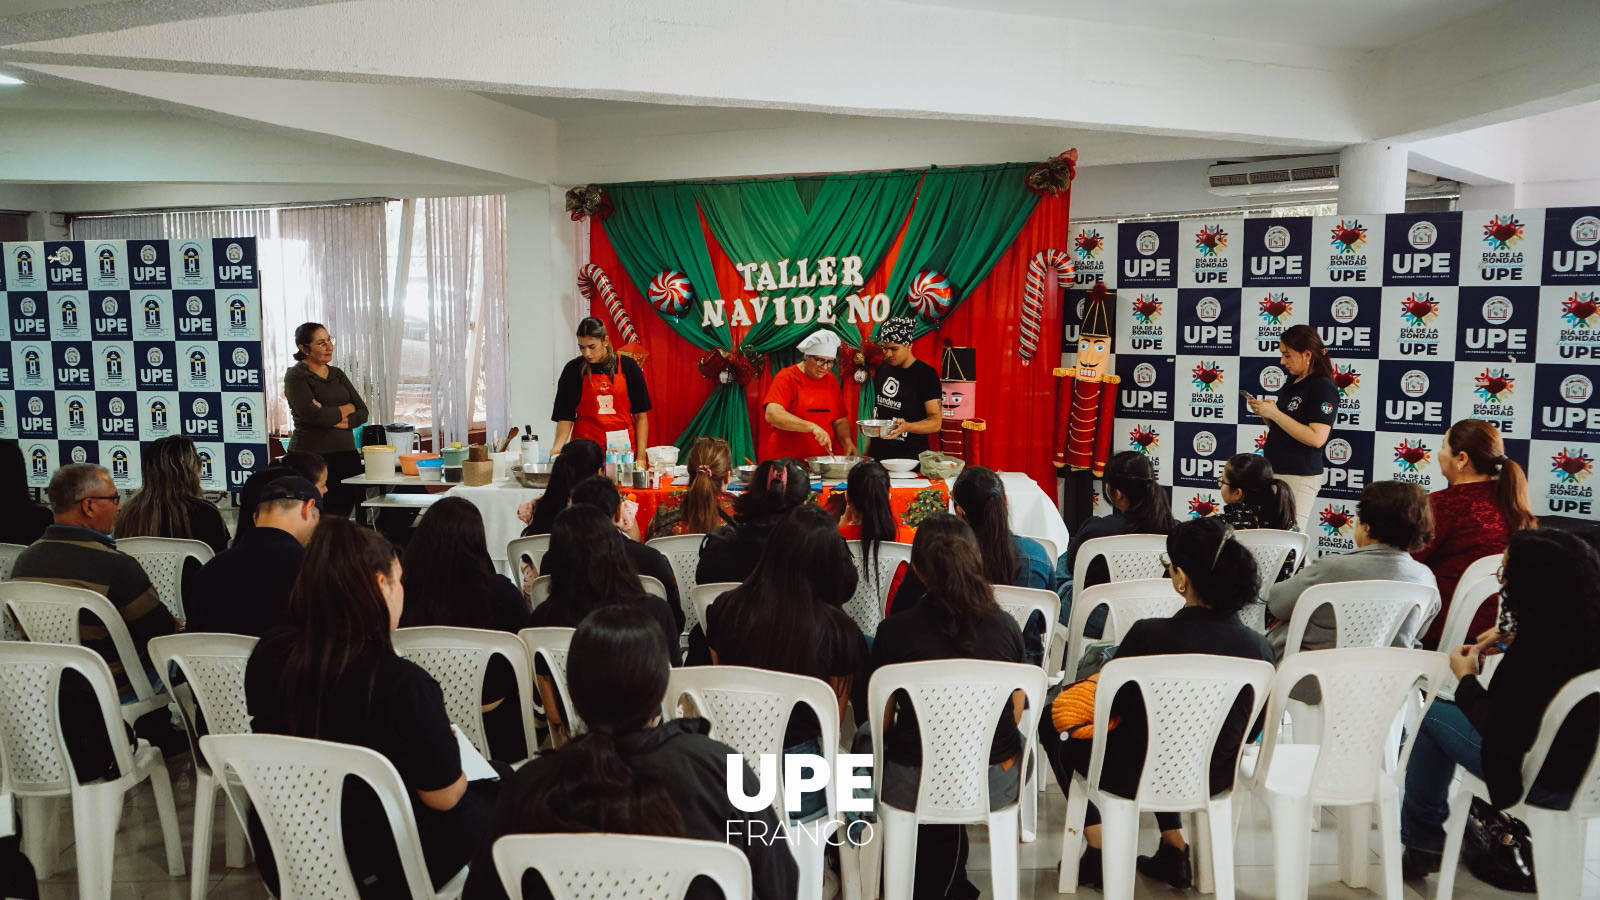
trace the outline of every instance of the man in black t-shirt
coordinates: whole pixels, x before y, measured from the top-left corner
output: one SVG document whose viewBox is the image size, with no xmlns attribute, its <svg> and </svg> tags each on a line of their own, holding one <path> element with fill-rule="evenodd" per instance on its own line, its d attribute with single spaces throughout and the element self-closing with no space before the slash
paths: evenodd
<svg viewBox="0 0 1600 900">
<path fill-rule="evenodd" d="M 879 342 L 885 353 L 885 361 L 875 377 L 876 398 L 871 418 L 896 420 L 891 438 L 871 438 L 865 454 L 875 459 L 915 458 L 929 447 L 928 435 L 938 432 L 942 424 L 942 390 L 938 372 L 930 365 L 915 358 L 912 349 L 915 320 L 903 317 L 886 320 L 879 330 Z"/>
</svg>

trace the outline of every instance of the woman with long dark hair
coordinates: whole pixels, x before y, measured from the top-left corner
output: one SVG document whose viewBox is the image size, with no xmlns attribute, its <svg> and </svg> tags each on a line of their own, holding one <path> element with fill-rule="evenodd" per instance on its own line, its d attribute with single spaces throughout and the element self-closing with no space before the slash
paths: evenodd
<svg viewBox="0 0 1600 900">
<path fill-rule="evenodd" d="M 1219 479 L 1219 485 L 1224 507 L 1219 516 L 1236 528 L 1249 529 L 1259 528 L 1289 530 L 1298 530 L 1292 490 L 1286 482 L 1276 476 L 1270 462 L 1261 455 L 1240 453 L 1229 458 Z"/>
<path fill-rule="evenodd" d="M 671 535 L 694 534 L 708 534 L 732 520 L 732 499 L 727 490 L 732 474 L 732 450 L 726 439 L 700 435 L 691 445 L 686 458 L 689 482 L 685 491 L 670 494 L 661 500 L 647 530 L 647 539 Z"/>
<path fill-rule="evenodd" d="M 605 465 L 605 456 L 600 444 L 584 438 L 578 438 L 569 442 L 562 448 L 552 465 L 545 493 L 533 503 L 527 527 L 522 532 L 523 537 L 550 533 L 555 519 L 568 506 L 571 490 L 577 483 L 602 471 Z"/>
<path fill-rule="evenodd" d="M 1174 592 L 1184 596 L 1185 606 L 1169 618 L 1140 620 L 1130 628 L 1116 652 L 1116 658 L 1199 653 L 1276 662 L 1276 655 L 1263 637 L 1242 623 L 1237 612 L 1259 594 L 1259 575 L 1250 552 L 1235 539 L 1232 526 L 1214 516 L 1180 523 L 1167 534 L 1165 561 Z M 1119 796 L 1132 796 L 1137 792 L 1148 734 L 1142 695 L 1130 686 L 1115 696 L 1111 714 L 1121 722 L 1108 738 L 1101 788 Z M 1190 852 L 1183 838 L 1179 813 L 1156 813 L 1162 839 L 1155 854 L 1138 860 L 1139 871 L 1181 889 L 1189 886 L 1192 879 Z M 1062 704 L 1054 703 L 1039 725 L 1040 746 L 1049 758 L 1060 785 L 1070 785 L 1073 771 L 1087 775 L 1092 738 L 1062 740 L 1062 734 L 1074 731 L 1053 715 Z M 1237 700 L 1219 735 L 1209 774 L 1211 793 L 1226 792 L 1232 785 L 1239 744 L 1250 725 L 1246 720 L 1253 698 L 1246 695 Z M 1089 847 L 1079 866 L 1079 884 L 1101 884 L 1099 813 L 1091 804 L 1086 818 L 1085 837 Z"/>
<path fill-rule="evenodd" d="M 1444 606 L 1421 637 L 1425 648 L 1437 646 L 1455 588 L 1469 565 L 1483 556 L 1503 553 L 1512 532 L 1539 526 L 1529 504 L 1526 476 L 1521 466 L 1507 456 L 1500 432 L 1491 422 L 1466 418 L 1453 424 L 1446 432 L 1438 458 L 1440 470 L 1449 486 L 1428 496 L 1434 524 L 1434 539 L 1412 556 L 1433 570 Z M 1468 634 L 1477 634 L 1494 624 L 1495 605 L 1486 603 L 1473 618 Z"/>
<path fill-rule="evenodd" d="M 996 604 L 977 539 L 965 520 L 940 512 L 921 521 L 913 544 L 911 567 L 929 592 L 913 609 L 897 612 L 880 623 L 872 647 L 871 670 L 894 664 L 943 659 L 979 659 L 1021 663 L 1026 658 L 1023 637 L 1015 621 Z M 966 880 L 965 864 L 969 848 L 964 827 L 953 825 L 921 825 L 918 831 L 915 880 L 917 897 L 976 898 L 978 890 Z M 892 722 L 885 731 L 883 799 L 902 809 L 915 809 L 921 762 L 921 741 L 913 708 L 897 698 L 891 705 Z M 1015 800 L 1021 775 L 1022 738 L 1016 726 L 1022 709 L 1020 699 L 998 719 L 989 754 L 989 788 L 991 801 L 997 809 Z M 883 715 L 885 710 L 866 710 L 866 715 Z M 972 722 L 971 727 L 987 727 L 983 722 Z"/>
<path fill-rule="evenodd" d="M 752 814 L 738 811 L 728 798 L 727 761 L 736 751 L 708 737 L 709 723 L 700 717 L 658 721 L 667 686 L 670 658 L 653 618 L 635 606 L 607 605 L 587 615 L 578 625 L 567 656 L 567 685 L 573 704 L 588 730 L 559 749 L 536 758 L 508 779 L 473 863 L 462 895 L 469 900 L 509 900 L 493 864 L 492 846 L 500 836 L 527 833 L 604 833 L 652 835 L 727 842 L 744 853 L 750 865 L 757 900 L 793 900 L 799 878 L 794 858 L 783 841 L 739 840 L 731 835 L 776 834 L 777 820 L 770 807 Z M 552 896 L 540 877 L 530 872 L 523 880 L 521 896 L 540 899 Z M 687 895 L 695 900 L 706 900 L 719 894 L 696 881 Z M 747 765 L 743 771 L 745 793 L 754 795 L 756 778 Z"/>
<path fill-rule="evenodd" d="M 1502 612 L 1498 626 L 1476 636 L 1473 643 L 1450 649 L 1450 667 L 1460 680 L 1453 702 L 1437 699 L 1423 719 L 1408 763 L 1401 815 L 1402 864 L 1408 879 L 1440 870 L 1450 786 L 1456 764 L 1486 782 L 1491 806 L 1502 810 L 1520 800 L 1548 809 L 1568 809 L 1595 752 L 1600 723 L 1593 700 L 1580 704 L 1560 731 L 1532 785 L 1523 781 L 1523 758 L 1534 742 L 1550 700 L 1570 680 L 1600 667 L 1600 558 L 1592 544 L 1572 534 L 1547 528 L 1517 530 L 1510 535 L 1500 571 Z M 1478 675 L 1483 658 L 1503 651 L 1504 657 L 1487 687 Z"/>
<path fill-rule="evenodd" d="M 1276 474 L 1289 485 L 1294 497 L 1297 521 L 1301 532 L 1306 530 L 1324 475 L 1323 445 L 1327 442 L 1338 413 L 1340 397 L 1333 380 L 1333 366 L 1326 347 L 1317 331 L 1309 325 L 1299 324 L 1288 328 L 1280 336 L 1280 363 L 1293 380 L 1282 388 L 1277 399 L 1249 396 L 1246 401 L 1250 411 L 1261 417 L 1269 427 L 1263 454 L 1271 463 Z"/>
<path fill-rule="evenodd" d="M 810 489 L 809 474 L 794 460 L 781 458 L 760 462 L 747 489 L 734 500 L 734 521 L 709 535 L 703 545 L 696 573 L 696 583 L 741 582 L 753 571 L 765 550 L 769 536 L 783 516 L 806 502 Z"/>
<path fill-rule="evenodd" d="M 0 543 L 28 545 L 39 539 L 54 520 L 49 508 L 34 501 L 28 485 L 26 464 L 19 444 L 13 440 L 0 440 Z"/>
<path fill-rule="evenodd" d="M 306 549 L 300 573 L 291 592 L 284 624 L 266 634 L 252 652 L 245 674 L 246 697 L 254 731 L 319 739 L 368 747 L 390 759 L 410 793 L 421 843 L 434 885 L 442 885 L 464 866 L 483 833 L 497 782 L 468 782 L 460 764 L 460 752 L 439 685 L 419 666 L 396 655 L 391 638 L 404 610 L 403 570 L 392 544 L 378 533 L 345 518 L 323 518 Z M 404 896 L 405 882 L 375 796 L 362 785 L 345 789 L 343 821 L 351 824 L 343 836 L 356 881 L 374 896 Z M 253 841 L 265 880 L 276 893 L 276 873 L 263 834 Z"/>
<path fill-rule="evenodd" d="M 342 370 L 331 365 L 335 342 L 321 323 L 305 322 L 294 333 L 296 365 L 287 370 L 284 377 L 284 397 L 290 409 L 294 427 L 287 450 L 316 452 L 327 462 L 329 478 L 334 486 L 326 497 L 325 513 L 346 517 L 361 498 L 362 489 L 341 484 L 342 480 L 362 472 L 361 458 L 356 448 L 353 430 L 368 420 L 368 409 L 359 392 Z"/>
<path fill-rule="evenodd" d="M 828 682 L 834 688 L 842 711 L 857 680 L 864 678 L 868 647 L 859 627 L 842 608 L 856 590 L 858 572 L 832 518 L 820 509 L 803 507 L 791 511 L 779 522 L 756 569 L 741 586 L 721 596 L 707 611 L 706 634 L 714 664 L 745 666 L 814 677 Z M 802 750 L 801 745 L 819 738 L 819 726 L 809 708 L 801 708 L 790 720 L 784 744 L 793 752 Z"/>
<path fill-rule="evenodd" d="M 1138 451 L 1128 450 L 1114 454 L 1108 462 L 1102 481 L 1102 495 L 1110 509 L 1109 515 L 1088 518 L 1072 536 L 1066 555 L 1068 573 L 1074 571 L 1080 548 L 1084 542 L 1095 538 L 1126 534 L 1168 534 L 1176 524 L 1167 493 L 1159 484 L 1149 457 Z M 1083 586 L 1071 585 L 1073 591 L 1109 582 L 1109 568 L 1102 558 L 1090 561 Z M 1098 612 L 1089 622 L 1090 634 L 1097 634 L 1105 615 Z M 1062 623 L 1070 622 L 1070 607 L 1064 603 L 1061 612 Z"/>
<path fill-rule="evenodd" d="M 608 449 L 620 442 L 614 439 L 621 433 L 637 461 L 644 465 L 649 432 L 650 397 L 643 372 L 632 357 L 620 354 L 613 347 L 603 321 L 594 316 L 581 320 L 576 331 L 579 355 L 568 362 L 559 376 L 552 417 L 557 426 L 551 452 L 559 452 L 571 438 L 589 440 Z"/>
<path fill-rule="evenodd" d="M 198 540 L 210 546 L 215 554 L 226 550 L 229 540 L 227 528 L 219 511 L 202 497 L 200 481 L 201 462 L 193 441 L 186 436 L 176 435 L 159 439 L 145 446 L 141 460 L 142 486 L 119 509 L 114 532 L 116 537 L 159 537 Z"/>
<path fill-rule="evenodd" d="M 545 573 L 551 577 L 551 591 L 548 599 L 533 610 L 530 627 L 575 627 L 586 615 L 599 607 L 616 603 L 628 603 L 647 609 L 659 624 L 662 634 L 669 641 L 674 664 L 678 662 L 678 629 L 666 601 L 645 592 L 624 545 L 626 540 L 609 516 L 595 506 L 581 504 L 568 507 L 555 519 Z"/>
<path fill-rule="evenodd" d="M 910 543 L 914 536 L 914 530 L 899 521 L 891 506 L 890 481 L 888 470 L 877 460 L 866 460 L 853 467 L 847 477 L 845 497 L 846 505 L 839 523 L 839 533 L 847 540 L 860 540 L 871 561 L 876 565 L 878 543 L 887 542 Z"/>
<path fill-rule="evenodd" d="M 499 630 L 513 633 L 526 626 L 529 612 L 526 599 L 511 581 L 497 572 L 488 554 L 483 521 L 479 510 L 470 501 L 448 496 L 431 505 L 418 524 L 403 556 L 407 604 L 401 627 L 436 625 Z"/>
</svg>

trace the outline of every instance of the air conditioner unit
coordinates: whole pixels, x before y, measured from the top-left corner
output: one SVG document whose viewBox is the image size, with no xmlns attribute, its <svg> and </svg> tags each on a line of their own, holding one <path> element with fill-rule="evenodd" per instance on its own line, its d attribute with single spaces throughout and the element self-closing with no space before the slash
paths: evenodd
<svg viewBox="0 0 1600 900">
<path fill-rule="evenodd" d="M 1208 188 L 1211 193 L 1223 196 L 1317 193 L 1328 193 L 1338 190 L 1339 156 L 1335 154 L 1271 159 L 1245 163 L 1213 165 L 1207 169 Z"/>
</svg>

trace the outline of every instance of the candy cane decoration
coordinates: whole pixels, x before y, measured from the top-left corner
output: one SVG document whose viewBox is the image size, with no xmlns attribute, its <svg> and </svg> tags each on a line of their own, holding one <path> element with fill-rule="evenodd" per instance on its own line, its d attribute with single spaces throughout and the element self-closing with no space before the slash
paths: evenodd
<svg viewBox="0 0 1600 900">
<path fill-rule="evenodd" d="M 597 292 L 611 318 L 620 331 L 621 345 L 638 344 L 638 336 L 630 317 L 623 306 L 619 296 L 608 276 L 599 265 L 589 263 L 580 268 L 577 280 L 577 287 L 583 297 L 592 304 Z"/>
<path fill-rule="evenodd" d="M 1029 263 L 1022 305 L 1019 330 L 1019 354 L 1023 365 L 1027 365 L 1036 354 L 1042 329 L 1044 280 L 1047 270 L 1054 270 L 1062 287 L 1069 285 L 1074 273 L 1074 267 L 1070 257 L 1066 252 L 1055 249 L 1046 249 L 1034 255 Z"/>
</svg>

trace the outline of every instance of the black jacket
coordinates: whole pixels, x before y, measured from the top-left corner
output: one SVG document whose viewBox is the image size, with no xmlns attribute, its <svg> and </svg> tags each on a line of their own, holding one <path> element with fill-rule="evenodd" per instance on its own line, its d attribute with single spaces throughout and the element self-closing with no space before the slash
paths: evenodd
<svg viewBox="0 0 1600 900">
<path fill-rule="evenodd" d="M 298 541 L 289 533 L 277 528 L 261 527 L 242 535 L 235 546 L 220 553 L 198 570 L 191 579 L 184 594 L 187 631 L 232 633 L 259 637 L 284 619 L 289 595 L 299 571 L 304 551 Z"/>
<path fill-rule="evenodd" d="M 783 839 L 770 843 L 742 840 L 738 836 L 757 831 L 772 835 L 778 824 L 771 807 L 752 814 L 735 809 L 728 797 L 727 757 L 736 751 L 708 737 L 709 723 L 700 718 L 670 720 L 656 727 L 619 737 L 619 750 L 640 775 L 653 778 L 665 787 L 684 822 L 688 839 L 727 841 L 742 851 L 749 860 L 756 900 L 793 900 L 798 886 L 797 866 Z M 545 790 L 555 770 L 555 751 L 532 760 L 503 784 L 487 836 L 472 862 L 463 895 L 468 900 L 503 900 L 507 897 L 492 861 L 493 842 L 504 835 L 525 833 L 520 816 L 527 797 Z M 546 900 L 551 896 L 541 879 L 530 872 L 523 880 L 524 897 Z M 709 900 L 720 893 L 698 881 L 688 891 L 689 900 Z M 746 795 L 755 794 L 756 777 L 746 764 L 744 775 Z M 751 820 L 759 820 L 760 826 L 748 827 Z"/>
</svg>

